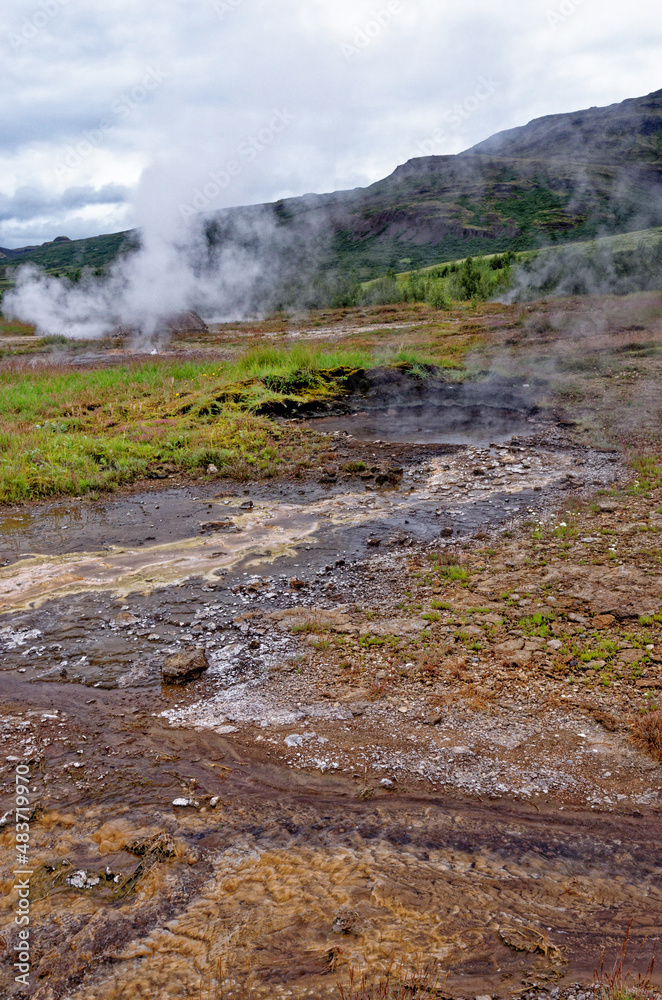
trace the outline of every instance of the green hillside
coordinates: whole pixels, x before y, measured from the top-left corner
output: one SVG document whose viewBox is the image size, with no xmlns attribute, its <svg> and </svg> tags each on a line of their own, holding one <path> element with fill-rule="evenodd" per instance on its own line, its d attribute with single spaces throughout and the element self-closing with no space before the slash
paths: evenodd
<svg viewBox="0 0 662 1000">
<path fill-rule="evenodd" d="M 87 267 L 95 269 L 102 268 L 115 258 L 121 250 L 128 250 L 137 243 L 136 235 L 133 230 L 78 240 L 70 240 L 61 237 L 40 246 L 12 250 L 0 248 L 0 263 L 10 275 L 15 267 L 28 262 L 36 264 L 49 271 L 81 269 Z"/>
<path fill-rule="evenodd" d="M 229 241 L 268 260 L 272 302 L 294 301 L 304 290 L 323 285 L 328 274 L 362 282 L 394 270 L 411 270 L 463 258 L 513 251 L 518 253 L 662 226 L 662 91 L 607 107 L 542 118 L 494 136 L 460 155 L 420 157 L 406 162 L 386 178 L 364 189 L 287 199 L 273 204 L 231 209 L 217 213 L 206 223 L 209 249 Z M 52 271 L 102 267 L 138 238 L 130 231 L 76 241 L 59 241 L 18 251 L 2 251 L 9 281 L 15 264 L 31 261 Z"/>
</svg>

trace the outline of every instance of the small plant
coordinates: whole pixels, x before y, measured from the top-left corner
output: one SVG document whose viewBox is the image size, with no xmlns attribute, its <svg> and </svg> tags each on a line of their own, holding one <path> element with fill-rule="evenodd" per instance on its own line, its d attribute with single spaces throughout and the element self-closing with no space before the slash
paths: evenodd
<svg viewBox="0 0 662 1000">
<path fill-rule="evenodd" d="M 458 565 L 449 565 L 441 567 L 440 572 L 450 582 L 459 582 L 463 583 L 467 581 L 469 577 L 469 571 Z"/>
<path fill-rule="evenodd" d="M 428 967 L 420 971 L 406 972 L 401 966 L 395 967 L 391 966 L 386 974 L 377 979 L 372 979 L 365 971 L 359 976 L 353 968 L 349 969 L 349 984 L 345 985 L 339 981 L 337 984 L 339 1000 L 430 1000 L 439 995 L 441 989 L 438 975 L 434 976 L 434 970 Z"/>
<path fill-rule="evenodd" d="M 604 955 L 602 956 L 600 966 L 594 973 L 594 979 L 596 990 L 596 995 L 604 1000 L 654 1000 L 659 994 L 652 988 L 652 978 L 655 961 L 654 949 L 646 971 L 643 975 L 639 973 L 635 978 L 633 974 L 634 965 L 646 943 L 647 937 L 638 947 L 631 964 L 626 968 L 628 950 L 632 921 L 628 926 L 622 948 L 610 972 L 604 969 Z"/>
<path fill-rule="evenodd" d="M 299 624 L 295 625 L 292 629 L 293 634 L 319 634 L 325 631 L 323 624 L 318 620 L 311 618 Z"/>
<path fill-rule="evenodd" d="M 636 719 L 633 726 L 635 740 L 641 747 L 649 752 L 659 760 L 662 761 L 662 710 L 657 710 L 648 713 Z"/>
<path fill-rule="evenodd" d="M 370 686 L 368 694 L 369 699 L 372 701 L 380 699 L 384 697 L 388 689 L 388 685 L 386 681 L 375 681 Z"/>
</svg>

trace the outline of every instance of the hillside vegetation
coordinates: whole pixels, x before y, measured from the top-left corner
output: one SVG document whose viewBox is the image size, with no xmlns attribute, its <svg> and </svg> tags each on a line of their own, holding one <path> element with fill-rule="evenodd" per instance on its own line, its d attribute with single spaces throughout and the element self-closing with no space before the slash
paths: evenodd
<svg viewBox="0 0 662 1000">
<path fill-rule="evenodd" d="M 387 274 L 418 269 L 466 258 L 510 251 L 518 253 L 662 226 L 662 90 L 608 107 L 546 117 L 495 135 L 460 155 L 418 157 L 400 166 L 388 177 L 364 189 L 286 199 L 277 203 L 224 210 L 207 220 L 206 234 L 210 252 L 228 245 L 269 262 L 260 291 L 260 304 L 272 309 L 287 303 L 313 307 L 343 300 L 349 284 L 363 282 Z M 28 261 L 74 278 L 81 268 L 103 269 L 117 254 L 138 243 L 138 233 L 127 232 L 74 241 L 61 240 L 20 250 L 0 250 L 0 264 L 5 263 L 4 285 L 11 281 L 14 265 Z"/>
</svg>

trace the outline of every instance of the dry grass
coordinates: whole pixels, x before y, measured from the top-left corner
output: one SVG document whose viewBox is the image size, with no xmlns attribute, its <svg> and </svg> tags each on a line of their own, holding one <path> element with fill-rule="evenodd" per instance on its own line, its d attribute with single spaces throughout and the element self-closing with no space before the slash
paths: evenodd
<svg viewBox="0 0 662 1000">
<path fill-rule="evenodd" d="M 639 945 L 630 964 L 628 965 L 628 952 L 632 922 L 629 924 L 621 950 L 610 970 L 605 970 L 603 958 L 594 975 L 596 994 L 602 1000 L 659 1000 L 660 993 L 653 989 L 652 978 L 655 962 L 655 951 L 654 947 L 645 973 L 634 974 L 634 968 L 647 942 L 647 938 Z"/>
<path fill-rule="evenodd" d="M 636 742 L 659 760 L 662 761 L 662 710 L 656 710 L 639 717 L 633 722 L 633 729 Z"/>
<path fill-rule="evenodd" d="M 443 995 L 439 975 L 429 966 L 420 970 L 408 971 L 400 965 L 390 967 L 385 976 L 374 978 L 364 972 L 359 976 L 353 969 L 349 969 L 348 984 L 339 981 L 337 985 L 339 1000 L 426 1000 Z"/>
</svg>

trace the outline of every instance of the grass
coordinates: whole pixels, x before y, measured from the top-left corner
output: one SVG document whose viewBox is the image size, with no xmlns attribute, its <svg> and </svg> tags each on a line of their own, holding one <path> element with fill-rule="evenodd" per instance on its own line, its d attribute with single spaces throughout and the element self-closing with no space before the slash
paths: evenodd
<svg viewBox="0 0 662 1000">
<path fill-rule="evenodd" d="M 470 574 L 468 570 L 458 565 L 449 565 L 440 567 L 439 571 L 441 575 L 445 577 L 447 581 L 454 582 L 465 583 L 469 578 Z"/>
<path fill-rule="evenodd" d="M 75 369 L 71 365 L 51 363 L 27 370 L 15 362 L 0 371 L 0 503 L 61 494 L 81 494 L 94 489 L 110 489 L 154 471 L 203 470 L 213 463 L 221 475 L 241 479 L 265 477 L 311 463 L 318 437 L 303 427 L 279 427 L 260 412 L 275 402 L 297 406 L 300 402 L 340 395 L 345 391 L 345 372 L 375 365 L 375 358 L 366 350 L 316 351 L 300 345 L 290 350 L 262 347 L 243 353 L 234 362 L 159 359 L 91 369 Z"/>
<path fill-rule="evenodd" d="M 662 364 L 650 357 L 631 358 L 625 347 L 654 338 L 662 310 L 659 295 L 645 294 L 609 303 L 609 328 L 592 331 L 589 305 L 571 299 L 551 316 L 547 303 L 526 307 L 489 304 L 440 312 L 423 302 L 321 311 L 303 319 L 279 313 L 256 322 L 225 324 L 192 344 L 186 336 L 170 345 L 190 356 L 144 358 L 117 364 L 117 356 L 92 368 L 76 364 L 79 350 L 90 351 L 90 344 L 47 342 L 30 335 L 31 328 L 0 321 L 0 335 L 15 336 L 23 343 L 5 343 L 0 364 L 0 502 L 110 489 L 144 476 L 187 471 L 198 474 L 215 464 L 221 476 L 245 480 L 312 468 L 324 444 L 317 436 L 296 425 L 277 426 L 266 417 L 299 413 L 347 393 L 357 374 L 380 365 L 398 365 L 425 378 L 430 364 L 443 368 L 448 379 L 465 379 L 489 371 L 534 381 L 540 368 L 566 362 L 573 402 L 562 404 L 585 422 L 592 441 L 624 449 L 636 475 L 622 502 L 648 495 L 662 484 L 657 387 Z M 560 547 L 574 542 L 577 528 L 566 515 L 553 540 Z M 444 583 L 468 582 L 463 569 L 443 567 L 435 571 Z M 562 402 L 563 383 L 554 377 L 545 391 L 549 401 Z M 315 322 L 331 329 L 327 341 L 309 341 Z M 601 369 L 574 369 L 575 359 L 599 358 Z M 634 366 L 646 382 L 620 378 Z M 347 472 L 365 472 L 359 461 L 348 465 Z M 336 325 L 342 325 L 342 346 L 333 338 Z M 118 344 L 94 344 L 97 354 Z M 548 532 L 535 527 L 537 541 L 544 541 Z"/>
<path fill-rule="evenodd" d="M 347 984 L 338 981 L 337 986 L 339 1000 L 425 1000 L 440 995 L 440 986 L 439 979 L 429 967 L 419 971 L 406 972 L 401 966 L 389 968 L 387 973 L 375 979 L 364 972 L 360 976 L 350 967 Z"/>
<path fill-rule="evenodd" d="M 596 994 L 602 1000 L 655 1000 L 660 995 L 653 989 L 652 978 L 655 962 L 655 951 L 654 947 L 647 969 L 645 973 L 633 974 L 634 966 L 648 939 L 645 939 L 637 950 L 631 964 L 627 967 L 627 955 L 632 924 L 632 920 L 628 927 L 621 950 L 610 970 L 606 970 L 604 966 L 604 957 L 594 975 Z"/>
<path fill-rule="evenodd" d="M 662 762 L 662 710 L 658 710 L 650 712 L 635 719 L 633 729 L 636 742 L 660 761 Z"/>
</svg>

